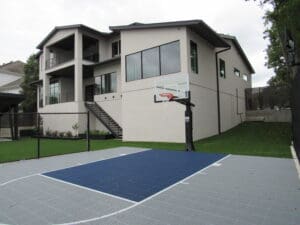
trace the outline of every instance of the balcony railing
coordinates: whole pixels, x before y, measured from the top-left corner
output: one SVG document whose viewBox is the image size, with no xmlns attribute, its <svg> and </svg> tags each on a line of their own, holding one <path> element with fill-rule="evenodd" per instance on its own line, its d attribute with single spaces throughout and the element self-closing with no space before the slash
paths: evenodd
<svg viewBox="0 0 300 225">
<path fill-rule="evenodd" d="M 72 92 L 63 92 L 65 93 L 54 96 L 46 96 L 46 103 L 47 105 L 63 103 L 68 102 L 73 102 L 74 100 L 74 93 Z"/>
<path fill-rule="evenodd" d="M 95 62 L 99 62 L 99 54 L 97 53 L 84 53 L 83 55 L 83 59 L 86 60 Z"/>
<path fill-rule="evenodd" d="M 73 54 L 69 54 L 71 55 L 57 55 L 53 57 L 46 60 L 46 69 L 50 69 L 63 63 L 73 60 L 74 58 Z"/>
</svg>

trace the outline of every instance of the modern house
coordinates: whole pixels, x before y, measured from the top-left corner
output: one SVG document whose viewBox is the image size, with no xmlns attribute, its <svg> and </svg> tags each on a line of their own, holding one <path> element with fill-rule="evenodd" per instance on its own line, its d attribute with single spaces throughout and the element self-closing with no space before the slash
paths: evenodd
<svg viewBox="0 0 300 225">
<path fill-rule="evenodd" d="M 91 112 L 91 118 L 90 125 L 91 129 L 107 130 L 126 141 L 148 141 L 185 142 L 185 125 L 184 106 L 174 102 L 155 104 L 153 98 L 153 89 L 155 80 L 162 77 L 171 78 L 175 76 L 188 76 L 191 98 L 195 106 L 193 110 L 194 117 L 193 124 L 194 130 L 193 135 L 195 140 L 218 134 L 231 128 L 242 122 L 245 117 L 245 88 L 251 87 L 251 76 L 254 71 L 244 52 L 235 37 L 217 33 L 201 20 L 182 21 L 145 24 L 137 23 L 121 26 L 110 27 L 111 33 L 101 32 L 83 25 L 58 26 L 53 29 L 38 46 L 40 70 L 38 85 L 38 112 Z M 85 131 L 86 117 L 81 115 L 69 119 L 57 117 L 43 119 L 43 129 L 63 131 L 70 131 L 73 124 L 78 124 L 80 133 Z"/>
</svg>

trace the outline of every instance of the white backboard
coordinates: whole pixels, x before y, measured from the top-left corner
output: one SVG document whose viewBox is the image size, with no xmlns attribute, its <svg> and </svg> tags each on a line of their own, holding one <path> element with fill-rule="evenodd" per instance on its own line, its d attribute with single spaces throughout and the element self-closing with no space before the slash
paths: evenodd
<svg viewBox="0 0 300 225">
<path fill-rule="evenodd" d="M 186 75 L 178 74 L 180 75 L 166 75 L 159 77 L 156 78 L 154 84 L 154 95 L 156 99 L 156 101 L 169 101 L 169 99 L 165 94 L 171 93 L 174 97 L 174 99 L 186 99 L 188 98 L 189 84 L 188 76 Z"/>
</svg>

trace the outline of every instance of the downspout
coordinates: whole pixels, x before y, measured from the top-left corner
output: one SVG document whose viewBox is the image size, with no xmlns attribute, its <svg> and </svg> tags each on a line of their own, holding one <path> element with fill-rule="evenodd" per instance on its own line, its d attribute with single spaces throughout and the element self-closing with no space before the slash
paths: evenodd
<svg viewBox="0 0 300 225">
<path fill-rule="evenodd" d="M 221 134 L 221 117 L 220 113 L 221 115 L 220 108 L 220 96 L 219 83 L 218 62 L 218 54 L 222 53 L 223 52 L 227 51 L 231 49 L 231 45 L 230 47 L 224 49 L 216 52 L 215 54 L 216 68 L 216 73 L 217 95 L 217 100 L 218 116 L 218 134 Z"/>
</svg>

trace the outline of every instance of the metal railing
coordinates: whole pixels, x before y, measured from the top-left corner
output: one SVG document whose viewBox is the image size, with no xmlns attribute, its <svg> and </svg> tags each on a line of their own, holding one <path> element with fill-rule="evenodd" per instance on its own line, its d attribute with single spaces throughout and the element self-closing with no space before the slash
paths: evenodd
<svg viewBox="0 0 300 225">
<path fill-rule="evenodd" d="M 46 60 L 46 69 L 50 69 L 55 67 L 63 63 L 70 61 L 74 59 L 74 55 L 72 52 L 69 54 L 62 54 L 56 55 L 53 57 Z"/>
<path fill-rule="evenodd" d="M 95 62 L 99 62 L 99 54 L 97 53 L 93 53 L 87 52 L 89 53 L 83 53 L 83 59 L 86 60 Z"/>
<path fill-rule="evenodd" d="M 73 102 L 74 100 L 74 92 L 64 92 L 60 94 L 55 96 L 46 96 L 46 103 L 47 105 L 63 103 L 68 102 Z"/>
</svg>

